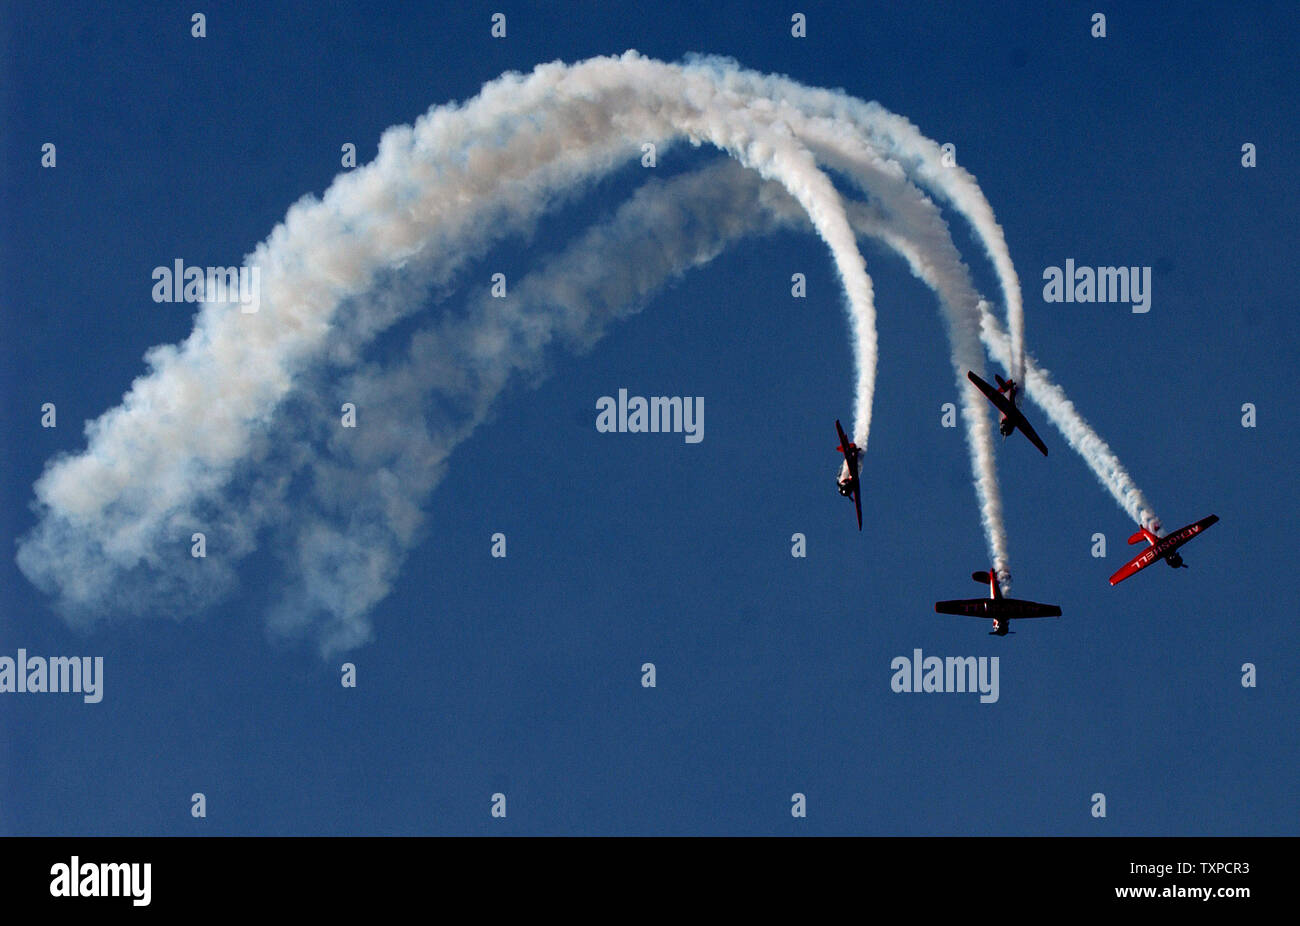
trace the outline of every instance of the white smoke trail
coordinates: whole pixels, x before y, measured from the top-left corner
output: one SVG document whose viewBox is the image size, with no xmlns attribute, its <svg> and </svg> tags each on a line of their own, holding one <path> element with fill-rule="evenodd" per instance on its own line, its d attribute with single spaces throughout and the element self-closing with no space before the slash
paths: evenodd
<svg viewBox="0 0 1300 926">
<path fill-rule="evenodd" d="M 1108 445 L 1085 420 L 1061 388 L 1052 381 L 1049 371 L 1041 367 L 1030 354 L 1026 359 L 1026 382 L 1028 395 L 1060 431 L 1072 448 L 1076 450 L 1119 505 L 1137 523 L 1159 536 L 1162 532 L 1161 522 L 1153 508 Z M 1008 334 L 990 310 L 987 303 L 981 302 L 983 321 L 982 337 L 991 354 L 1002 363 L 1007 363 L 1011 345 Z"/>
<path fill-rule="evenodd" d="M 871 284 L 837 192 L 809 153 L 760 100 L 720 88 L 708 70 L 667 65 L 632 54 L 573 65 L 543 65 L 527 76 L 509 75 L 493 82 L 465 106 L 437 107 L 411 127 L 387 131 L 375 162 L 336 179 L 322 199 L 301 200 L 246 262 L 262 269 L 261 309 L 252 316 L 205 304 L 192 334 L 182 345 L 157 347 L 146 356 L 151 372 L 135 381 L 121 404 L 87 427 L 88 451 L 52 461 L 36 485 L 39 524 L 20 544 L 18 563 L 32 582 L 58 596 L 66 612 L 86 622 L 126 588 L 125 575 L 166 571 L 177 544 L 219 501 L 242 462 L 272 452 L 268 425 L 297 382 L 323 360 L 344 358 L 355 349 L 330 338 L 342 330 L 362 341 L 391 322 L 400 305 L 391 299 L 377 316 L 345 317 L 340 313 L 409 265 L 429 285 L 446 285 L 466 260 L 506 234 L 524 229 L 566 192 L 609 170 L 647 141 L 663 144 L 681 136 L 709 142 L 788 189 L 828 245 L 846 293 L 858 362 L 854 434 L 866 446 L 874 388 L 876 344 Z M 252 549 L 254 525 L 244 524 L 228 546 L 236 554 Z M 209 582 L 192 569 L 169 590 L 181 595 Z M 268 509 L 284 497 L 283 487 L 263 501 Z"/>
<path fill-rule="evenodd" d="M 917 276 L 929 285 L 942 300 L 966 307 L 973 300 L 980 338 L 996 360 L 1010 369 L 1013 341 L 991 310 L 988 302 L 977 295 L 947 230 L 938 219 L 927 221 L 890 219 L 878 209 L 853 202 L 847 206 L 855 231 L 879 240 L 904 258 Z M 1027 354 L 1024 363 L 1026 393 L 1045 413 L 1124 511 L 1138 523 L 1159 535 L 1163 528 L 1151 505 L 1103 438 L 1092 428 L 1046 370 Z M 962 374 L 958 386 L 965 402 L 976 397 Z M 981 404 L 976 411 L 986 414 Z"/>
<path fill-rule="evenodd" d="M 952 348 L 951 358 L 981 510 L 981 519 L 995 568 L 1004 591 L 1010 591 L 1011 579 L 1001 499 L 997 481 L 994 443 L 986 401 L 972 389 L 965 371 L 983 372 L 983 352 L 979 341 L 981 301 L 938 213 L 919 222 L 887 217 L 878 209 L 868 205 L 850 204 L 850 216 L 856 231 L 882 242 L 906 261 L 913 274 L 935 292 L 945 316 Z"/>
<path fill-rule="evenodd" d="M 874 200 L 875 206 L 850 205 L 858 233 L 862 233 L 862 222 L 872 221 L 878 236 L 906 260 L 912 272 L 935 292 L 942 310 L 951 349 L 950 357 L 958 389 L 983 528 L 994 567 L 1006 588 L 1010 586 L 1009 553 L 996 470 L 995 446 L 984 400 L 971 389 L 965 371 L 984 372 L 984 352 L 980 342 L 981 318 L 977 293 L 951 239 L 949 229 L 933 202 L 913 185 L 898 162 L 883 158 L 846 126 L 823 117 L 814 118 L 788 117 L 793 130 L 829 168 L 843 173 Z"/>
<path fill-rule="evenodd" d="M 828 167 L 844 172 L 882 207 L 849 206 L 856 231 L 879 239 L 906 260 L 914 273 L 935 291 L 944 310 L 953 347 L 953 357 L 985 532 L 999 574 L 1009 584 L 1005 536 L 987 411 L 965 378 L 965 368 L 982 373 L 982 356 L 973 340 L 977 336 L 1049 417 L 1123 509 L 1140 524 L 1159 534 L 1161 521 L 1104 440 L 1095 432 L 1046 372 L 1024 353 L 1023 305 L 1019 284 L 1001 229 L 973 177 L 960 168 L 943 166 L 939 145 L 925 138 L 904 118 L 844 94 L 804 87 L 781 78 L 747 72 L 725 71 L 725 82 L 803 106 L 805 113 L 790 120 L 797 134 Z M 1007 301 L 1008 329 L 1003 329 L 974 288 L 945 223 L 931 202 L 909 182 L 912 177 L 938 192 L 972 223 L 996 269 Z M 721 59 L 705 59 L 706 65 L 719 66 Z"/>
<path fill-rule="evenodd" d="M 701 66 L 711 68 L 725 85 L 763 97 L 789 103 L 806 114 L 827 116 L 842 125 L 852 126 L 868 144 L 898 161 L 906 169 L 908 176 L 947 201 L 971 224 L 994 267 L 1004 296 L 1011 347 L 1008 375 L 1020 383 L 1024 366 L 1024 318 L 1021 288 L 1002 229 L 974 176 L 956 163 L 945 164 L 941 145 L 923 135 L 909 120 L 875 103 L 857 99 L 843 92 L 803 86 L 787 78 L 740 69 L 733 60 L 712 56 L 700 56 L 690 59 Z"/>
<path fill-rule="evenodd" d="M 763 98 L 759 105 L 774 108 L 777 116 L 820 162 L 848 177 L 892 216 L 904 231 L 903 240 L 917 239 L 921 247 L 908 246 L 901 251 L 915 273 L 934 289 L 941 303 L 952 351 L 951 358 L 958 386 L 983 527 L 995 568 L 1009 585 L 1009 555 L 996 472 L 995 447 L 983 398 L 972 391 L 965 376 L 967 370 L 984 373 L 984 352 L 980 342 L 979 298 L 951 240 L 950 232 L 934 204 L 912 184 L 902 166 L 871 148 L 849 122 L 799 112 L 786 102 L 771 103 Z M 729 86 L 736 85 L 730 74 L 721 74 L 718 79 Z M 871 346 L 871 362 L 859 366 L 875 368 L 874 341 Z"/>
</svg>

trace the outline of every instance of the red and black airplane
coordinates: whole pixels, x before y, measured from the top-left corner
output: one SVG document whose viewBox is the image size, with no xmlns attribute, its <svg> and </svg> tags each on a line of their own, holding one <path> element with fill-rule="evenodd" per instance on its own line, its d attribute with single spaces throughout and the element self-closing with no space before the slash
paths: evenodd
<svg viewBox="0 0 1300 926">
<path fill-rule="evenodd" d="M 1006 635 L 1009 631 L 1008 623 L 1012 619 L 1051 617 L 1060 617 L 1062 612 L 1059 606 L 1003 597 L 995 571 L 991 569 L 987 572 L 973 572 L 972 577 L 976 582 L 990 585 L 990 598 L 952 600 L 935 602 L 935 611 L 941 613 L 991 618 L 994 622 L 991 635 Z"/>
<path fill-rule="evenodd" d="M 1145 540 L 1149 544 L 1148 548 L 1120 568 L 1109 580 L 1109 584 L 1113 586 L 1158 560 L 1165 559 L 1171 568 L 1187 568 L 1180 554 L 1176 552 L 1181 546 L 1218 521 L 1218 516 L 1212 515 L 1179 529 L 1161 538 L 1157 537 L 1143 526 L 1129 538 L 1128 543 L 1132 545 Z"/>
<path fill-rule="evenodd" d="M 862 530 L 862 516 L 860 494 L 859 462 L 862 451 L 855 444 L 849 441 L 838 419 L 836 419 L 836 428 L 840 442 L 836 449 L 843 454 L 844 460 L 837 477 L 837 487 L 840 494 L 853 500 L 857 516 L 858 530 Z"/>
<path fill-rule="evenodd" d="M 1018 407 L 1019 386 L 1012 380 L 1005 381 L 999 376 L 994 374 L 998 385 L 997 389 L 969 370 L 967 377 L 992 403 L 1000 413 L 999 429 L 1004 438 L 1018 428 L 1043 455 L 1048 455 L 1048 449 L 1029 423 Z"/>
</svg>

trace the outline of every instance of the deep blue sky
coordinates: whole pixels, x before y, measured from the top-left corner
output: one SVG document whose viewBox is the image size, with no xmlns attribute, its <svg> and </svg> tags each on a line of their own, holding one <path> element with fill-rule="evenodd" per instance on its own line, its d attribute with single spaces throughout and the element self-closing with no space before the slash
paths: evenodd
<svg viewBox="0 0 1300 926">
<path fill-rule="evenodd" d="M 3 431 L 0 651 L 104 656 L 105 698 L 0 695 L 0 832 L 18 834 L 1293 834 L 1297 831 L 1296 429 L 1296 14 L 1293 4 L 1107 7 L 1109 37 L 1089 37 L 1092 4 L 1002 4 L 977 14 L 962 4 L 606 4 L 404 4 L 339 13 L 330 4 L 7 4 L 1 14 L 0 426 Z M 1017 595 L 1060 603 L 1066 616 L 992 639 L 984 622 L 933 614 L 933 600 L 980 594 L 967 575 L 986 560 L 961 432 L 939 428 L 939 407 L 956 396 L 934 298 L 894 258 L 867 248 L 880 317 L 881 362 L 860 535 L 834 488 L 833 418 L 850 416 L 851 359 L 839 292 L 826 251 L 814 237 L 788 234 L 749 243 L 675 286 L 582 357 L 563 357 L 539 389 L 510 389 L 493 419 L 459 450 L 429 506 L 431 530 L 374 616 L 374 642 L 324 663 L 311 642 L 270 643 L 260 613 L 279 578 L 268 557 L 243 562 L 244 592 L 208 610 L 153 622 L 112 614 L 92 633 L 72 632 L 14 566 L 12 544 L 33 525 L 31 485 L 52 453 L 83 448 L 81 424 L 118 403 L 150 346 L 186 336 L 190 310 L 149 301 L 149 270 L 178 256 L 197 263 L 238 263 L 302 194 L 325 190 L 346 140 L 368 161 L 384 128 L 468 95 L 505 70 L 631 49 L 669 60 L 700 50 L 884 103 L 957 152 L 996 210 L 1024 285 L 1030 347 L 1122 459 L 1170 528 L 1216 512 L 1223 522 L 1185 550 L 1191 570 L 1157 568 L 1110 589 L 1133 525 L 1039 413 L 1048 460 L 1016 436 L 998 448 Z M 1155 267 L 1153 310 L 1042 303 L 1041 271 L 1066 260 Z M 594 401 L 618 390 L 706 397 L 706 440 L 596 433 Z M 890 661 L 919 647 L 928 655 L 1000 655 L 1002 699 L 892 693 Z M 548 226 L 569 233 L 634 187 L 620 181 Z M 989 265 L 955 216 L 954 234 L 986 295 L 999 296 Z M 789 274 L 808 273 L 810 299 L 790 302 Z M 790 9 L 809 13 L 809 38 L 789 38 Z M 489 13 L 508 13 L 509 39 L 488 38 Z M 207 12 L 209 38 L 189 38 L 189 14 Z M 360 687 L 339 687 L 343 658 L 357 662 Z M 488 556 L 493 531 L 509 535 L 508 559 Z M 508 820 L 488 816 L 494 791 L 508 793 Z M 58 404 L 58 430 L 39 428 L 39 407 Z M 208 819 L 190 819 L 189 795 L 207 794 Z M 660 164 L 664 174 L 701 163 L 689 152 Z M 58 168 L 38 167 L 43 142 L 58 144 Z M 657 663 L 658 689 L 641 689 L 639 666 Z M 808 535 L 808 559 L 788 555 L 794 531 Z M 794 791 L 808 795 L 808 819 L 790 817 Z M 1258 665 L 1259 687 L 1240 686 L 1241 663 Z M 1089 796 L 1106 793 L 1108 818 L 1090 817 Z M 1259 167 L 1240 167 L 1241 143 L 1257 145 Z M 1093 532 L 1107 534 L 1110 556 L 1090 557 Z M 1258 405 L 1258 428 L 1241 428 L 1242 403 Z"/>
</svg>

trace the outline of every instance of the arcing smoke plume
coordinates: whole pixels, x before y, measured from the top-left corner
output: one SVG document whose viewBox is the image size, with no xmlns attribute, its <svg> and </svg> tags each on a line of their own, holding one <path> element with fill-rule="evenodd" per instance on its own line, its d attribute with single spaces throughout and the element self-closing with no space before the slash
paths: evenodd
<svg viewBox="0 0 1300 926">
<path fill-rule="evenodd" d="M 262 269 L 261 311 L 251 315 L 205 305 L 188 340 L 149 352 L 150 373 L 137 379 L 121 404 L 87 427 L 88 450 L 52 461 L 36 485 L 39 522 L 20 543 L 19 565 L 35 584 L 55 595 L 70 621 L 86 624 L 107 611 L 212 598 L 230 587 L 234 563 L 270 538 L 285 557 L 289 580 L 270 623 L 284 633 L 312 631 L 326 652 L 365 642 L 370 609 L 384 597 L 423 524 L 420 505 L 438 482 L 450 452 L 478 423 L 516 373 L 539 374 L 551 346 L 582 350 L 594 343 L 611 320 L 636 309 L 668 278 L 707 261 L 757 224 L 808 222 L 827 243 L 844 287 L 856 359 L 855 438 L 866 446 L 875 378 L 876 342 L 872 291 L 843 200 L 816 160 L 826 158 L 904 219 L 946 308 L 956 363 L 966 361 L 979 303 L 951 267 L 961 262 L 928 240 L 943 224 L 926 199 L 910 189 L 906 168 L 878 145 L 901 130 L 873 111 L 874 138 L 852 120 L 842 118 L 814 91 L 822 110 L 801 111 L 791 82 L 775 100 L 744 89 L 763 78 L 717 64 L 670 66 L 630 54 L 502 77 L 461 107 L 437 107 L 414 125 L 386 131 L 375 162 L 338 178 L 321 200 L 301 200 L 246 262 Z M 680 138 L 716 145 L 740 163 L 644 188 L 603 228 L 592 230 L 500 300 L 482 299 L 413 336 L 404 359 L 386 368 L 362 361 L 364 345 L 394 322 L 454 288 L 463 266 L 509 235 L 527 234 L 540 215 L 639 152 L 645 141 L 664 145 Z M 991 552 L 1006 570 L 989 428 L 964 407 Z M 350 442 L 333 426 L 341 395 L 367 411 L 365 441 Z M 191 530 L 219 538 L 226 555 L 195 570 L 184 555 Z M 602 252 L 601 240 L 623 244 Z"/>
<path fill-rule="evenodd" d="M 1023 302 L 1019 281 L 1000 225 L 974 177 L 955 162 L 945 163 L 941 146 L 921 133 L 909 120 L 889 111 L 873 101 L 863 101 L 840 92 L 807 87 L 782 77 L 741 70 L 729 59 L 701 55 L 691 60 L 699 66 L 712 69 L 723 84 L 765 98 L 787 102 L 808 116 L 827 116 L 842 128 L 854 130 L 865 143 L 898 163 L 910 178 L 950 203 L 971 225 L 994 266 L 1006 301 L 1007 326 L 1010 336 L 1009 376 L 1018 382 L 1022 379 L 1025 355 Z"/>
<path fill-rule="evenodd" d="M 220 305 L 203 306 L 193 334 L 180 345 L 155 348 L 147 358 L 151 371 L 136 381 L 121 404 L 88 426 L 88 451 L 51 462 L 35 487 L 40 521 L 19 547 L 19 565 L 35 584 L 56 595 L 72 621 L 87 622 L 115 605 L 114 598 L 157 587 L 169 600 L 219 576 L 170 567 L 175 552 L 199 524 L 231 529 L 226 548 L 237 555 L 253 548 L 257 526 L 244 511 L 272 510 L 283 491 L 235 513 L 221 502 L 238 468 L 257 455 L 283 451 L 269 439 L 268 425 L 296 386 L 339 353 L 345 354 L 415 305 L 382 298 L 378 319 L 361 312 L 375 288 L 400 287 L 409 273 L 430 287 L 448 286 L 462 264 L 511 232 L 523 230 L 560 199 L 639 154 L 643 143 L 664 145 L 681 138 L 709 142 L 788 190 L 828 245 L 845 289 L 857 357 L 855 434 L 866 445 L 875 375 L 875 324 L 871 285 L 836 189 L 776 115 L 779 108 L 721 88 L 705 70 L 668 65 L 633 54 L 539 67 L 530 75 L 505 75 L 464 106 L 438 106 L 414 125 L 386 131 L 375 162 L 337 178 L 321 201 L 305 197 L 246 262 L 261 269 L 260 312 L 235 314 Z"/>
</svg>

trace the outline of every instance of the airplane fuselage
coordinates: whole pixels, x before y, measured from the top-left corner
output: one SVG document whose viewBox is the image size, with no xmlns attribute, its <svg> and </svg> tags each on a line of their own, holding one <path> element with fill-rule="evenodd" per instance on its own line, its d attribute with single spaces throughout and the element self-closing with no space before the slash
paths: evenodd
<svg viewBox="0 0 1300 926">
<path fill-rule="evenodd" d="M 840 442 L 836 449 L 843 455 L 843 461 L 837 476 L 837 489 L 840 495 L 854 501 L 858 530 L 862 529 L 861 499 L 859 466 L 862 452 L 859 447 L 848 439 L 838 418 L 835 423 Z"/>
<path fill-rule="evenodd" d="M 841 495 L 847 497 L 851 497 L 852 493 L 856 487 L 857 483 L 857 476 L 852 472 L 846 459 L 841 465 L 837 475 L 836 481 L 838 490 Z"/>
<path fill-rule="evenodd" d="M 1019 411 L 1017 399 L 1018 391 L 1014 386 L 1006 396 L 1010 407 L 1014 412 L 1014 416 L 1005 411 L 999 409 L 999 430 L 1004 437 L 1009 436 L 1018 426 L 1020 421 L 1024 420 Z M 1002 388 L 998 390 L 1006 394 Z"/>
<path fill-rule="evenodd" d="M 1181 555 L 1176 551 L 1184 544 L 1203 529 L 1200 524 L 1193 524 L 1165 537 L 1160 539 L 1148 549 L 1146 562 L 1163 558 L 1173 568 L 1179 568 L 1184 565 Z"/>
<path fill-rule="evenodd" d="M 967 377 L 994 406 L 999 414 L 999 430 L 1004 439 L 1018 428 L 1032 444 L 1045 456 L 1048 452 L 1046 446 L 1038 436 L 1019 408 L 1020 387 L 1013 381 L 1004 381 L 1000 376 L 995 378 L 999 385 L 995 388 L 983 380 L 972 371 L 967 371 Z"/>
</svg>

